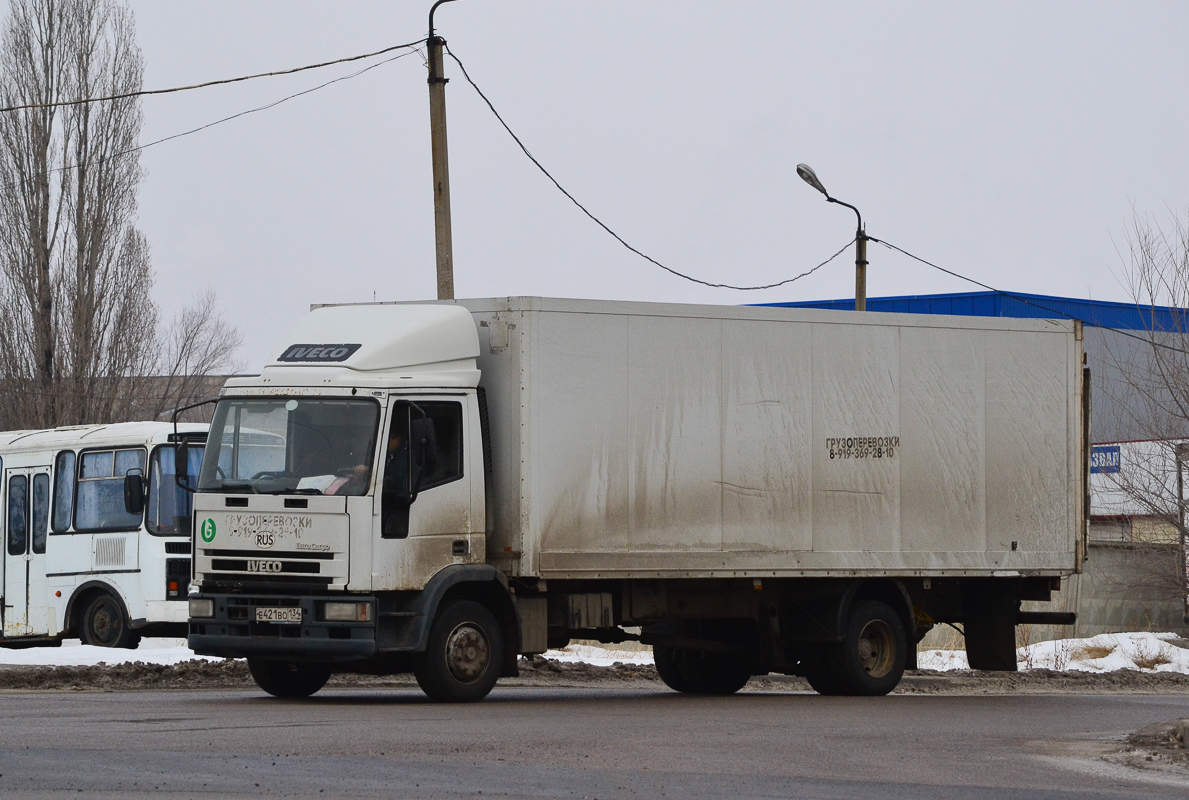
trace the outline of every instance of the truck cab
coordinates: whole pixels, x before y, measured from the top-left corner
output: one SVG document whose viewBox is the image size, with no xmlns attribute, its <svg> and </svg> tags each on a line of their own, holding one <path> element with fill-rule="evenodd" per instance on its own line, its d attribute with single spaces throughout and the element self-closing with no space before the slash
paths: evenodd
<svg viewBox="0 0 1189 800">
<path fill-rule="evenodd" d="M 333 671 L 390 671 L 413 668 L 428 644 L 435 615 L 443 602 L 492 595 L 499 620 L 480 619 L 462 638 L 502 640 L 481 642 L 487 657 L 424 680 L 448 681 L 455 672 L 471 679 L 453 688 L 464 693 L 479 671 L 484 684 L 515 661 L 515 613 L 500 573 L 485 564 L 484 419 L 476 366 L 479 344 L 472 316 L 460 306 L 404 306 L 396 315 L 392 306 L 325 308 L 310 316 L 276 352 L 259 377 L 229 380 L 218 401 L 194 499 L 194 575 L 190 597 L 190 646 L 199 654 L 247 658 L 258 683 L 275 694 L 309 694 Z"/>
</svg>

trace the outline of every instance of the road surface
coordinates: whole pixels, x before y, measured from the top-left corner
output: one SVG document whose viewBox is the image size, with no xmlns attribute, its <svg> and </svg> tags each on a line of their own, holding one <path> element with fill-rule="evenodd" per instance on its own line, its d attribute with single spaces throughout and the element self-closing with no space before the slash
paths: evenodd
<svg viewBox="0 0 1189 800">
<path fill-rule="evenodd" d="M 0 692 L 0 797 L 127 797 L 336 797 L 723 798 L 1045 798 L 1189 797 L 1189 774 L 1130 769 L 1100 759 L 1128 733 L 1148 724 L 1189 716 L 1189 695 L 909 696 L 839 698 L 797 693 L 747 693 L 725 698 L 683 696 L 650 686 L 646 688 L 499 688 L 480 705 L 432 705 L 415 689 L 327 689 L 307 701 L 276 700 L 255 691 Z"/>
</svg>

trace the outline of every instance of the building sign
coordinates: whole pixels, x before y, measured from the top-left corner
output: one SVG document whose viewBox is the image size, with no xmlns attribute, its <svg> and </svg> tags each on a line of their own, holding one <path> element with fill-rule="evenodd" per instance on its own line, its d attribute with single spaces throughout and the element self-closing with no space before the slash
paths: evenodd
<svg viewBox="0 0 1189 800">
<path fill-rule="evenodd" d="M 1120 473 L 1121 459 L 1120 446 L 1115 445 L 1107 446 L 1092 446 L 1090 473 Z"/>
</svg>

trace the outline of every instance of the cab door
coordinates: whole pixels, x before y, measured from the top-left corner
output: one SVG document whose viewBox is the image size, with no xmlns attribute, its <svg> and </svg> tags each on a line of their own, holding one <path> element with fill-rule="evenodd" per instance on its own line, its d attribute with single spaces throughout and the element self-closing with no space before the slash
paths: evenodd
<svg viewBox="0 0 1189 800">
<path fill-rule="evenodd" d="M 424 588 L 426 581 L 442 568 L 451 564 L 481 562 L 484 558 L 481 533 L 477 538 L 472 530 L 471 476 L 466 468 L 467 399 L 466 395 L 395 395 L 389 409 L 387 435 L 382 446 L 374 500 L 380 538 L 373 545 L 373 590 Z"/>
<path fill-rule="evenodd" d="M 50 483 L 48 466 L 29 469 L 10 469 L 4 471 L 5 488 L 4 519 L 5 534 L 4 605 L 4 637 L 49 635 L 48 589 L 46 556 L 49 513 Z"/>
</svg>

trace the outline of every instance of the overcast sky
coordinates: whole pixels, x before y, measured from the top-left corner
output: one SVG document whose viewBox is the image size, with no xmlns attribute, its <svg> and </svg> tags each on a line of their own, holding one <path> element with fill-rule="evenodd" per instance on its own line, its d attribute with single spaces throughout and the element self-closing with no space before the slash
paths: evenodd
<svg viewBox="0 0 1189 800">
<path fill-rule="evenodd" d="M 854 234 L 854 214 L 827 202 L 795 176 L 798 161 L 811 164 L 832 194 L 861 208 L 870 234 L 1000 289 L 1127 301 L 1121 251 L 1132 212 L 1162 221 L 1189 208 L 1189 3 L 837 3 L 620 0 L 460 0 L 438 9 L 436 27 L 513 129 L 566 188 L 634 246 L 676 269 L 713 282 L 765 284 L 801 273 L 842 247 Z M 139 222 L 152 245 L 159 301 L 168 316 L 210 285 L 246 341 L 240 357 L 255 372 L 290 325 L 315 302 L 430 299 L 435 296 L 428 102 L 424 64 L 416 54 L 286 103 L 146 150 Z M 566 200 L 520 152 L 450 61 L 447 97 L 457 296 L 533 295 L 730 304 L 854 296 L 853 256 L 848 253 L 810 277 L 778 290 L 747 293 L 708 289 L 675 278 L 625 250 Z M 279 69 L 381 49 L 425 36 L 429 2 L 133 1 L 149 89 Z M 145 99 L 144 142 L 175 134 L 357 71 L 362 64 Z M 978 289 L 871 244 L 868 296 Z"/>
</svg>

